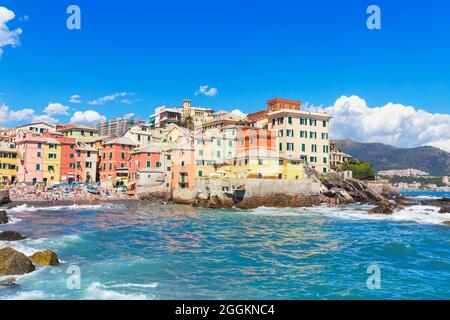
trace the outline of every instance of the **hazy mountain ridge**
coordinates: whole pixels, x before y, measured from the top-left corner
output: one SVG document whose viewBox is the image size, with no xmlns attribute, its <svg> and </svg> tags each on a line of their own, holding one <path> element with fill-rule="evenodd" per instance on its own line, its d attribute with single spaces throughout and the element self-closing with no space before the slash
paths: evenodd
<svg viewBox="0 0 450 320">
<path fill-rule="evenodd" d="M 355 158 L 361 161 L 367 161 L 373 164 L 376 171 L 398 169 L 407 169 L 412 168 L 429 172 L 431 175 L 436 176 L 450 175 L 450 153 L 435 147 L 428 146 L 412 148 L 398 148 L 393 146 L 380 143 L 363 143 L 354 141 L 349 139 L 343 140 L 336 140 L 336 146 L 342 151 L 351 155 Z"/>
</svg>

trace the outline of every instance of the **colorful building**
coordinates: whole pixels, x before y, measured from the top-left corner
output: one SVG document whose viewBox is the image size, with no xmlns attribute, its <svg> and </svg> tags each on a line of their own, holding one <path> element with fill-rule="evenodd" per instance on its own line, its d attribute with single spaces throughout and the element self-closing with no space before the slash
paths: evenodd
<svg viewBox="0 0 450 320">
<path fill-rule="evenodd" d="M 147 147 L 136 149 L 130 154 L 130 159 L 128 175 L 128 185 L 131 190 L 136 190 L 140 192 L 148 191 L 152 188 L 166 188 L 165 183 L 165 156 L 161 148 L 157 146 L 148 145 Z"/>
<path fill-rule="evenodd" d="M 181 189 L 194 190 L 195 186 L 195 174 L 194 153 L 194 149 L 191 142 L 186 144 L 173 147 L 167 151 L 170 155 L 170 164 L 171 170 L 170 181 L 171 179 L 170 185 L 172 189 Z"/>
<path fill-rule="evenodd" d="M 43 182 L 44 164 L 44 148 L 47 138 L 39 134 L 33 132 L 27 129 L 22 129 L 17 132 L 15 140 L 19 159 L 19 169 L 17 175 L 18 182 L 25 183 L 29 185 L 33 185 Z"/>
<path fill-rule="evenodd" d="M 43 180 L 44 185 L 49 186 L 56 184 L 60 182 L 60 174 L 61 152 L 61 145 L 59 141 L 54 138 L 45 137 L 44 147 L 43 172 Z"/>
<path fill-rule="evenodd" d="M 83 142 L 77 142 L 76 147 L 76 151 L 75 178 L 75 182 L 93 183 L 96 182 L 97 174 L 97 157 L 98 157 L 96 148 L 89 145 Z"/>
<path fill-rule="evenodd" d="M 130 161 L 131 155 L 137 146 L 137 144 L 128 138 L 122 137 L 103 142 L 99 172 L 101 184 L 109 186 L 122 186 L 127 184 Z"/>
<path fill-rule="evenodd" d="M 97 128 L 89 126 L 83 125 L 66 125 L 66 126 L 59 130 L 64 134 L 65 137 L 70 138 L 74 138 L 78 140 L 76 141 L 81 141 L 83 142 L 94 139 L 94 138 L 99 137 L 99 131 Z"/>
<path fill-rule="evenodd" d="M 16 181 L 16 178 L 18 171 L 19 160 L 18 159 L 17 150 L 14 144 L 6 143 L 0 143 L 0 185 L 1 187 L 12 184 Z"/>
</svg>

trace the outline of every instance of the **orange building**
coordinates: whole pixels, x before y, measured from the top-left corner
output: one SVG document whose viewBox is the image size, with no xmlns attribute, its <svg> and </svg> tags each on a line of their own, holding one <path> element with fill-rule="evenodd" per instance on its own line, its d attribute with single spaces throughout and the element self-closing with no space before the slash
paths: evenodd
<svg viewBox="0 0 450 320">
<path fill-rule="evenodd" d="M 276 137 L 274 131 L 270 131 L 266 129 L 261 129 L 249 127 L 245 127 L 237 129 L 237 137 L 236 154 L 239 154 L 245 152 L 261 150 L 272 151 L 276 151 Z"/>
<path fill-rule="evenodd" d="M 101 159 L 100 164 L 100 180 L 103 185 L 121 186 L 126 184 L 128 179 L 128 173 L 131 155 L 137 146 L 138 145 L 129 138 L 122 137 L 103 142 Z"/>
<path fill-rule="evenodd" d="M 267 119 L 268 115 L 269 112 L 273 112 L 279 110 L 300 110 L 301 108 L 301 101 L 297 100 L 293 100 L 278 98 L 273 98 L 275 99 L 268 100 L 266 106 L 267 106 L 266 110 L 262 110 L 255 113 L 250 114 L 246 117 L 251 121 L 256 121 L 262 119 Z"/>
<path fill-rule="evenodd" d="M 128 175 L 128 186 L 130 190 L 129 194 L 133 194 L 137 191 L 150 191 L 151 188 L 165 188 L 165 183 L 164 160 L 164 155 L 161 148 L 157 146 L 148 146 L 137 149 L 130 154 L 130 159 Z"/>
</svg>

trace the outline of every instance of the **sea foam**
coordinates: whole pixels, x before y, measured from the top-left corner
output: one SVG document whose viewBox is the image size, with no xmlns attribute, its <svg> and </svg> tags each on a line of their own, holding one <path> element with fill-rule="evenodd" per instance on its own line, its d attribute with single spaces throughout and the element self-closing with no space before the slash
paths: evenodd
<svg viewBox="0 0 450 320">
<path fill-rule="evenodd" d="M 138 294 L 124 293 L 111 290 L 106 290 L 109 288 L 99 282 L 93 282 L 87 287 L 86 292 L 85 299 L 106 300 L 147 300 L 156 298 L 154 295 L 149 296 L 144 294 Z"/>
<path fill-rule="evenodd" d="M 374 206 L 362 205 L 351 205 L 349 206 L 329 207 L 323 206 L 307 208 L 285 208 L 285 209 L 261 207 L 250 212 L 250 214 L 269 216 L 277 216 L 302 217 L 306 218 L 309 216 L 325 216 L 339 219 L 362 220 L 408 222 L 412 222 L 424 224 L 441 224 L 445 221 L 450 221 L 450 214 L 443 214 L 439 213 L 440 207 L 417 205 L 395 210 L 392 215 L 378 214 L 369 214 L 368 211 Z"/>
</svg>

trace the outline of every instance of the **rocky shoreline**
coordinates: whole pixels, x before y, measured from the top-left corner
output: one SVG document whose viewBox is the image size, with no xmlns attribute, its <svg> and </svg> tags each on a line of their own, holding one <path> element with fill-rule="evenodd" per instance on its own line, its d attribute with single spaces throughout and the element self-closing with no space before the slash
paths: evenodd
<svg viewBox="0 0 450 320">
<path fill-rule="evenodd" d="M 14 276 L 23 275 L 35 271 L 37 266 L 54 266 L 60 263 L 57 255 L 54 251 L 46 250 L 37 252 L 29 257 L 22 253 L 10 247 L 5 247 L 0 249 L 0 276 L 13 276 L 5 280 L 0 281 L 0 287 L 11 286 L 16 285 L 16 280 Z M 14 231 L 4 231 L 0 233 L 0 241 L 11 242 L 24 240 L 26 237 Z M 4 190 L 0 192 L 0 206 L 7 207 L 13 203 L 9 197 L 9 193 Z M 8 225 L 9 221 L 9 218 L 6 211 L 0 211 L 0 224 Z"/>
</svg>

